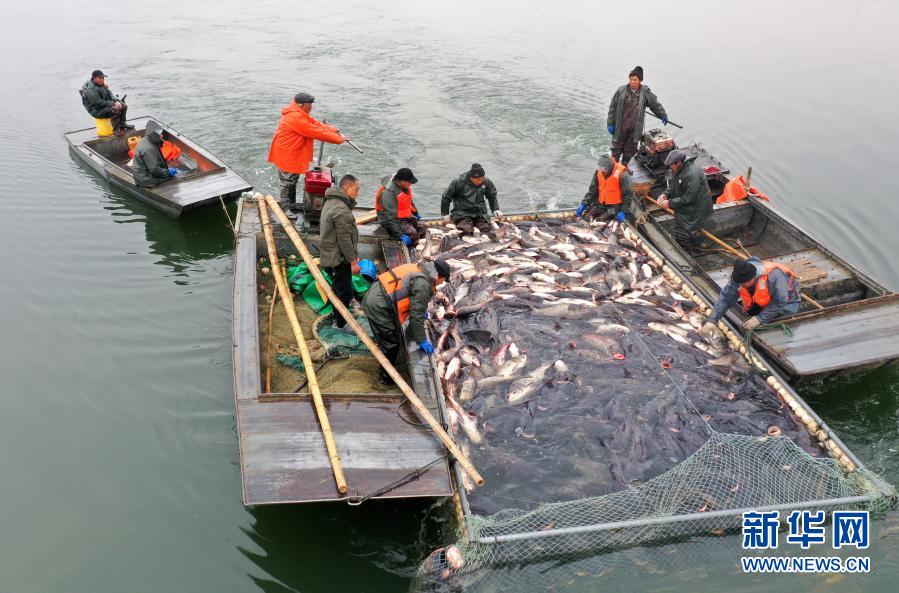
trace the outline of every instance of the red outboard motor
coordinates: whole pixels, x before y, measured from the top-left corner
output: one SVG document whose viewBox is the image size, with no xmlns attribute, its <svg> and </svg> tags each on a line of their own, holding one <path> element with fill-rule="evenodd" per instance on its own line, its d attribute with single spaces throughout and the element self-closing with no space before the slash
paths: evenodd
<svg viewBox="0 0 899 593">
<path fill-rule="evenodd" d="M 324 142 L 320 142 L 318 162 L 305 173 L 304 200 L 304 219 L 308 224 L 316 223 L 320 218 L 323 206 L 325 193 L 333 184 L 333 164 L 330 163 L 322 168 L 321 164 Z"/>
</svg>

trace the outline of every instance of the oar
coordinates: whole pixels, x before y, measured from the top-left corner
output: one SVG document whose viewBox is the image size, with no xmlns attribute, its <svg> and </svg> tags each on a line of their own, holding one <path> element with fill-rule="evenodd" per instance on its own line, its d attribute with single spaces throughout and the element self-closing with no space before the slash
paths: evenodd
<svg viewBox="0 0 899 593">
<path fill-rule="evenodd" d="M 668 120 L 668 124 L 680 129 L 684 129 L 682 128 L 684 127 L 670 120 Z M 651 111 L 645 110 L 644 113 L 652 116 L 661 121 L 663 119 L 657 116 L 653 113 Z"/>
<path fill-rule="evenodd" d="M 369 350 L 399 387 L 410 403 L 443 443 L 463 468 L 479 486 L 484 484 L 483 478 L 441 425 L 419 398 L 401 375 L 334 293 L 332 287 L 326 282 L 314 260 L 294 227 L 271 195 L 267 195 L 258 202 L 268 204 L 307 265 L 309 271 L 323 289 L 327 292 L 333 307 L 341 314 L 360 340 Z"/>
<path fill-rule="evenodd" d="M 737 250 L 714 235 L 704 229 L 699 230 L 704 236 L 717 244 L 730 254 L 742 260 L 747 256 Z M 799 293 L 801 298 L 818 309 L 823 309 L 825 307 L 804 293 Z M 661 206 L 658 202 L 646 194 L 645 199 L 654 204 L 669 214 L 675 215 L 674 211 L 669 208 Z"/>
<path fill-rule="evenodd" d="M 347 143 L 351 146 L 361 154 L 364 154 L 362 150 L 349 139 L 341 134 L 341 135 L 346 143 Z"/>
<path fill-rule="evenodd" d="M 321 427 L 338 492 L 344 495 L 347 491 L 347 484 L 340 461 L 326 409 L 323 402 L 313 363 L 310 356 L 301 327 L 297 318 L 292 294 L 284 278 L 280 272 L 277 253 L 271 229 L 271 224 L 265 201 L 260 199 L 258 203 L 262 225 L 268 250 L 271 267 L 273 271 L 277 289 L 281 297 L 281 301 L 293 331 L 295 339 L 300 350 L 305 372 L 316 411 Z M 326 283 L 319 273 L 316 279 L 322 283 Z M 287 220 L 285 215 L 278 209 L 277 213 Z M 312 261 L 311 255 L 306 264 Z"/>
</svg>

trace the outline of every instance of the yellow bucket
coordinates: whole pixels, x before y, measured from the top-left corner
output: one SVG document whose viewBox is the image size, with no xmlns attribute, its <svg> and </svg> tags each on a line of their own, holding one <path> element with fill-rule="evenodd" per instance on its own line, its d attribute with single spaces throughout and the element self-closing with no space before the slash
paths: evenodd
<svg viewBox="0 0 899 593">
<path fill-rule="evenodd" d="M 136 150 L 135 149 L 140 140 L 140 137 L 136 136 L 130 136 L 127 140 L 128 146 L 130 151 Z"/>
<path fill-rule="evenodd" d="M 111 136 L 114 132 L 111 122 L 111 118 L 97 118 L 95 119 L 97 134 L 100 137 Z"/>
</svg>

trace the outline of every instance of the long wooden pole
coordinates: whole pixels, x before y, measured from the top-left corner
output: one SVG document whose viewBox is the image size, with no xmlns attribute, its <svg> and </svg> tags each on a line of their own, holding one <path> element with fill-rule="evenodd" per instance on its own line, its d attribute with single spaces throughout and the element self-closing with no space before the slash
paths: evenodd
<svg viewBox="0 0 899 593">
<path fill-rule="evenodd" d="M 745 259 L 746 255 L 737 250 L 714 235 L 704 229 L 700 229 L 704 236 L 711 240 L 720 246 L 730 254 L 741 259 Z M 804 293 L 800 293 L 800 297 L 807 302 L 818 309 L 823 309 L 825 307 Z M 674 211 L 669 208 L 663 207 L 654 199 L 647 195 L 645 198 L 646 199 L 668 213 L 674 215 Z"/>
<path fill-rule="evenodd" d="M 276 249 L 271 229 L 271 224 L 264 199 L 258 202 L 262 225 L 268 250 L 271 268 L 275 270 L 274 274 L 277 289 L 281 297 L 281 301 L 289 321 L 299 348 L 315 409 L 319 420 L 338 491 L 341 495 L 347 493 L 347 486 L 327 413 L 322 398 L 313 363 L 310 356 L 301 327 L 297 318 L 292 295 L 280 270 Z M 283 217 L 283 212 L 278 211 Z"/>
<path fill-rule="evenodd" d="M 484 484 L 483 478 L 427 408 L 401 375 L 337 297 L 330 285 L 322 275 L 312 256 L 293 226 L 271 195 L 266 195 L 263 200 L 268 204 L 301 255 L 315 279 L 328 295 L 333 306 L 343 317 L 361 341 L 370 351 L 395 382 L 413 407 L 435 433 L 462 467 L 479 486 Z"/>
</svg>

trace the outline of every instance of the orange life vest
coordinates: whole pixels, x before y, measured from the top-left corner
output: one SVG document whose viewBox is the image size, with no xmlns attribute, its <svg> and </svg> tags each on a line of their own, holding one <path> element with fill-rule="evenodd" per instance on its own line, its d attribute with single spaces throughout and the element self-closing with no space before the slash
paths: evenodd
<svg viewBox="0 0 899 593">
<path fill-rule="evenodd" d="M 622 173 L 628 169 L 626 167 L 613 160 L 614 165 L 613 170 L 608 178 L 600 171 L 596 171 L 596 175 L 598 194 L 598 203 L 602 205 L 617 205 L 622 203 L 622 199 L 620 187 L 620 177 Z"/>
<path fill-rule="evenodd" d="M 401 265 L 378 275 L 378 280 L 382 286 L 385 292 L 395 305 L 399 322 L 404 323 L 409 316 L 410 299 L 409 276 L 416 273 L 421 273 L 419 266 L 413 263 Z"/>
<path fill-rule="evenodd" d="M 748 289 L 740 285 L 739 292 L 744 312 L 748 311 L 753 304 L 757 305 L 762 308 L 767 307 L 771 300 L 770 293 L 768 287 L 768 274 L 775 269 L 782 271 L 789 279 L 788 290 L 792 288 L 796 278 L 795 273 L 789 268 L 781 264 L 765 262 L 765 273 L 756 279 L 755 288 L 754 292 L 750 294 Z"/>
<path fill-rule="evenodd" d="M 754 187 L 750 187 L 747 193 L 747 183 L 743 176 L 740 175 L 726 184 L 721 195 L 716 200 L 715 204 L 721 204 L 729 202 L 734 202 L 742 200 L 746 198 L 751 194 L 766 201 L 770 201 L 768 197 L 760 192 Z"/>
<path fill-rule="evenodd" d="M 406 194 L 405 190 L 397 196 L 397 218 L 413 218 L 413 213 L 417 211 L 413 204 L 413 195 L 411 187 Z M 384 210 L 380 203 L 380 198 L 386 186 L 381 186 L 376 193 L 375 202 L 375 210 L 378 212 Z"/>
<path fill-rule="evenodd" d="M 164 159 L 167 161 L 172 161 L 176 160 L 181 156 L 183 152 L 181 148 L 169 141 L 164 141 L 160 149 Z M 129 158 L 134 158 L 134 149 L 133 148 L 128 151 Z"/>
</svg>

